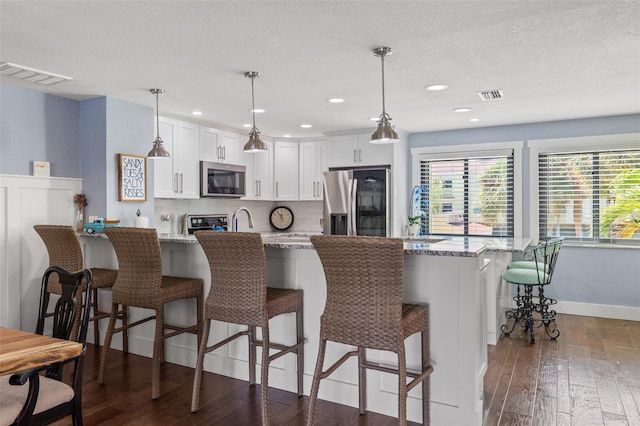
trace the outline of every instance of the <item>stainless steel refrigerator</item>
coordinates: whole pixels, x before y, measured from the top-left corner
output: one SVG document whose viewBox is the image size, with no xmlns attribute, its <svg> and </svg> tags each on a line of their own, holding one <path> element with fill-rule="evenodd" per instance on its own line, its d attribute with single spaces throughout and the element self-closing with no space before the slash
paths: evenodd
<svg viewBox="0 0 640 426">
<path fill-rule="evenodd" d="M 389 167 L 382 168 L 332 169 L 324 174 L 324 202 L 323 225 L 324 233 L 331 235 L 358 235 L 387 237 L 390 235 L 388 210 L 389 194 Z"/>
</svg>

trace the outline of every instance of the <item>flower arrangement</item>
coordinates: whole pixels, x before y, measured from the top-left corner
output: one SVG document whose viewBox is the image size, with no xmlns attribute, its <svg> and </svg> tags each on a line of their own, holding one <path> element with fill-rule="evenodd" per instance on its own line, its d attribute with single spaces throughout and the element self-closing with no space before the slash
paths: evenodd
<svg viewBox="0 0 640 426">
<path fill-rule="evenodd" d="M 82 194 L 75 194 L 74 197 L 74 203 L 77 204 L 80 209 L 84 208 L 88 203 L 85 194 L 81 193 Z"/>
</svg>

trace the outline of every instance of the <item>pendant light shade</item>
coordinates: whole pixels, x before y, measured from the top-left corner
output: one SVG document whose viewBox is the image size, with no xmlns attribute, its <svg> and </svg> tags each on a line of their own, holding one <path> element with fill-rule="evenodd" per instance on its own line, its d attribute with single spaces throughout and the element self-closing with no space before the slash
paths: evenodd
<svg viewBox="0 0 640 426">
<path fill-rule="evenodd" d="M 153 147 L 148 153 L 147 157 L 152 158 L 170 158 L 170 154 L 164 147 L 164 143 L 159 134 L 159 116 L 158 99 L 159 95 L 164 93 L 164 89 L 150 89 L 151 93 L 156 95 L 156 125 L 157 135 L 153 143 Z"/>
<path fill-rule="evenodd" d="M 390 124 L 391 118 L 385 111 L 385 99 L 384 76 L 384 58 L 387 56 L 392 54 L 392 49 L 389 47 L 379 47 L 373 50 L 374 55 L 381 58 L 382 70 L 382 113 L 378 120 L 378 126 L 375 132 L 372 134 L 370 143 L 375 144 L 387 144 L 400 142 L 397 134 Z"/>
<path fill-rule="evenodd" d="M 249 139 L 244 146 L 243 151 L 249 153 L 264 152 L 268 152 L 268 147 L 260 138 L 260 132 L 257 128 L 255 124 L 255 113 L 254 90 L 254 79 L 260 76 L 260 72 L 251 71 L 249 72 L 245 72 L 245 77 L 251 79 L 252 108 L 252 115 L 253 121 L 252 128 L 249 134 Z"/>
</svg>

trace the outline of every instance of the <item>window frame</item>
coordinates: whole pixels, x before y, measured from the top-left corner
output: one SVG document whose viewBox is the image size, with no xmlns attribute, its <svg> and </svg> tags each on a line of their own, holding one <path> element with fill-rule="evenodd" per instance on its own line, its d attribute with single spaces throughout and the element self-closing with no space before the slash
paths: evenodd
<svg viewBox="0 0 640 426">
<path fill-rule="evenodd" d="M 522 156 L 524 141 L 509 141 L 507 142 L 499 142 L 455 145 L 446 145 L 426 147 L 411 148 L 412 177 L 412 186 L 420 185 L 420 164 L 421 160 L 434 159 L 429 157 L 440 157 L 445 154 L 451 154 L 457 156 L 466 156 L 471 157 L 485 154 L 492 151 L 500 151 L 511 150 L 513 153 L 513 182 L 514 192 L 513 196 L 514 210 L 513 214 L 514 226 L 514 234 L 512 238 L 522 238 L 523 219 L 522 192 L 523 185 Z M 497 238 L 511 238 L 509 237 L 494 237 Z"/>
<path fill-rule="evenodd" d="M 575 151 L 607 151 L 619 149 L 640 149 L 640 133 L 628 133 L 626 134 L 600 135 L 580 137 L 545 139 L 528 140 L 527 145 L 529 152 L 529 159 L 530 231 L 532 243 L 536 245 L 540 238 L 539 219 L 540 219 L 539 210 L 540 206 L 539 199 L 539 154 L 557 154 Z M 590 246 L 614 246 L 619 247 L 625 244 L 637 246 L 635 241 L 626 242 L 622 241 L 609 241 L 603 242 L 595 240 L 583 241 L 572 240 L 566 241 L 566 245 L 572 245 L 585 247 Z"/>
</svg>

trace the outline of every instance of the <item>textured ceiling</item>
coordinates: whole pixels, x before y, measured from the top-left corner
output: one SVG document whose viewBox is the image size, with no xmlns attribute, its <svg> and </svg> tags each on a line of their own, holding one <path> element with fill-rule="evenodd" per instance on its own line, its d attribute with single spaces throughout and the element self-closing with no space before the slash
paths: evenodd
<svg viewBox="0 0 640 426">
<path fill-rule="evenodd" d="M 156 1 L 124 2 L 108 1 L 0 2 L 0 60 L 74 77 L 73 81 L 47 87 L 2 76 L 0 82 L 76 99 L 107 96 L 155 107 L 155 98 L 149 92 L 150 87 L 167 90 L 160 98 L 160 113 L 195 120 L 190 111 L 201 110 L 204 114 L 196 121 L 239 129 L 251 120 L 250 81 L 242 76 L 245 71 L 260 71 L 263 76 L 255 81 L 256 106 L 267 111 L 256 116 L 256 123 L 264 135 L 303 137 L 376 126 L 368 119 L 381 113 L 381 65 L 370 50 L 379 46 L 392 46 L 394 54 L 385 61 L 386 108 L 398 128 L 411 132 L 465 128 L 636 113 L 640 112 L 640 1 L 488 1 Z M 505 99 L 483 103 L 476 91 L 502 88 Z M 429 83 L 447 83 L 449 90 L 429 93 L 423 89 Z M 453 113 L 454 107 L 472 107 L 470 113 Z M 341 105 L 326 102 L 332 96 L 346 99 Z M 314 125 L 310 130 L 298 127 L 304 122 Z"/>
</svg>

